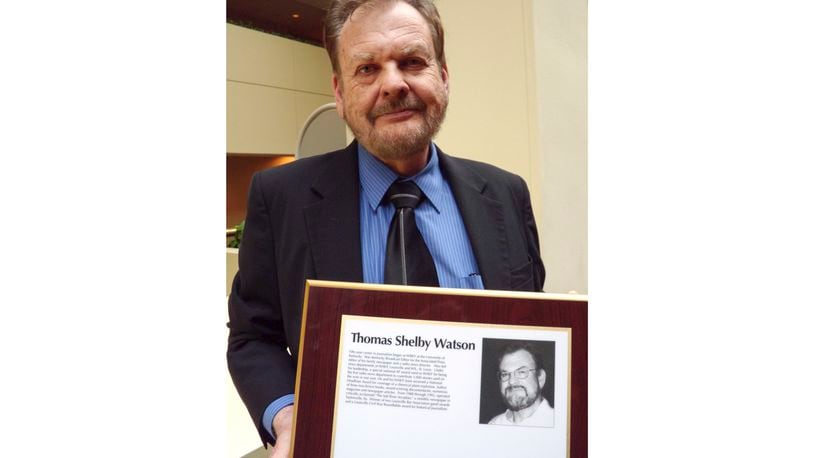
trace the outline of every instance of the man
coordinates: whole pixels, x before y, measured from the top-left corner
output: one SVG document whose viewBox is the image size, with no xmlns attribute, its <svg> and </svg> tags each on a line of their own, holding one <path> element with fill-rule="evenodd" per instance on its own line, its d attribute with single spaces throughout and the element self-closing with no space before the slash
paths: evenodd
<svg viewBox="0 0 814 458">
<path fill-rule="evenodd" d="M 325 20 L 325 44 L 334 69 L 332 80 L 337 109 L 357 138 L 346 149 L 298 161 L 256 174 L 251 183 L 245 228 L 239 254 L 239 267 L 230 298 L 229 368 L 237 388 L 259 430 L 263 442 L 277 442 L 271 457 L 287 456 L 290 438 L 293 396 L 305 278 L 376 283 L 393 282 L 393 270 L 400 265 L 391 249 L 398 231 L 420 241 L 423 265 L 400 269 L 408 284 L 429 284 L 447 287 L 541 291 L 545 275 L 528 190 L 522 178 L 488 165 L 447 156 L 431 142 L 445 115 L 449 90 L 449 77 L 443 50 L 443 29 L 432 0 L 333 0 Z M 411 186 L 414 208 L 397 210 L 404 219 L 396 226 L 397 198 L 406 194 L 392 190 L 401 185 Z M 421 282 L 407 277 L 406 272 L 427 276 Z"/>
<path fill-rule="evenodd" d="M 546 379 L 546 373 L 537 352 L 527 345 L 510 344 L 504 349 L 500 358 L 498 374 L 501 394 L 507 410 L 491 419 L 488 424 L 495 425 L 516 425 L 553 427 L 554 421 L 554 410 L 543 396 L 543 389 Z"/>
</svg>

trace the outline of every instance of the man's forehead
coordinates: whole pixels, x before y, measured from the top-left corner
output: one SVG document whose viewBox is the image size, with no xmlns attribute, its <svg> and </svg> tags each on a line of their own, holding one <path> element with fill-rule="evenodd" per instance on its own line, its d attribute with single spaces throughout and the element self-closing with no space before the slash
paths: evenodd
<svg viewBox="0 0 814 458">
<path fill-rule="evenodd" d="M 403 2 L 393 2 L 392 4 L 375 6 L 368 8 L 361 8 L 353 13 L 344 24 L 337 39 L 340 55 L 356 60 L 370 59 L 383 50 L 390 51 L 397 51 L 403 54 L 419 52 L 429 53 L 432 48 L 430 47 L 431 36 L 429 25 L 424 17 L 413 7 Z"/>
<path fill-rule="evenodd" d="M 520 367 L 525 365 L 530 368 L 534 368 L 534 358 L 527 350 L 523 349 L 519 349 L 511 353 L 507 353 L 501 358 L 500 367 L 502 368 L 505 366 L 513 366 Z"/>
</svg>

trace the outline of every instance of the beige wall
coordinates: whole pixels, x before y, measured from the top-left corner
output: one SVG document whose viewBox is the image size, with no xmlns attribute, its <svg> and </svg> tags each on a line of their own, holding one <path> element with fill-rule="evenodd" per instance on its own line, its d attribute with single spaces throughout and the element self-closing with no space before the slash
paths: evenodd
<svg viewBox="0 0 814 458">
<path fill-rule="evenodd" d="M 506 0 L 499 2 L 480 1 L 436 0 L 446 30 L 446 50 L 451 84 L 450 105 L 444 125 L 436 140 L 440 147 L 451 154 L 491 163 L 522 176 L 529 185 L 541 240 L 543 258 L 547 268 L 546 292 L 587 291 L 587 118 L 586 114 L 587 70 L 587 3 L 561 0 Z"/>
<path fill-rule="evenodd" d="M 539 193 L 542 213 L 539 217 L 544 256 L 549 268 L 546 290 L 556 292 L 575 290 L 581 293 L 588 293 L 588 220 L 587 149 L 587 1 L 539 0 L 531 2 L 534 36 L 538 119 L 540 128 L 538 132 L 539 154 L 535 169 L 540 174 L 535 191 Z"/>
<path fill-rule="evenodd" d="M 437 138 L 438 145 L 450 154 L 488 162 L 517 173 L 529 181 L 534 138 L 530 131 L 529 115 L 534 115 L 529 96 L 526 51 L 528 47 L 522 1 L 512 0 L 497 2 L 480 1 L 436 0 L 445 27 L 447 63 L 450 75 L 450 103 L 445 122 Z"/>
<path fill-rule="evenodd" d="M 313 110 L 322 105 L 333 101 L 330 79 L 331 75 L 330 65 L 323 48 L 232 25 L 227 23 L 227 152 L 247 154 L 295 154 L 299 130 Z"/>
</svg>

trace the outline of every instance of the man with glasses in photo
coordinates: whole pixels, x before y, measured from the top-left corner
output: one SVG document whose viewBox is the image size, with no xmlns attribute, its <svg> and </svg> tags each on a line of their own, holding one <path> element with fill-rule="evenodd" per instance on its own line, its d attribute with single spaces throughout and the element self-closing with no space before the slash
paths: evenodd
<svg viewBox="0 0 814 458">
<path fill-rule="evenodd" d="M 546 373 L 543 368 L 541 356 L 531 346 L 523 344 L 509 344 L 503 351 L 499 360 L 498 376 L 501 396 L 508 409 L 489 420 L 489 425 L 513 425 L 547 427 L 554 427 L 554 410 L 543 395 L 543 390 L 546 380 Z"/>
</svg>

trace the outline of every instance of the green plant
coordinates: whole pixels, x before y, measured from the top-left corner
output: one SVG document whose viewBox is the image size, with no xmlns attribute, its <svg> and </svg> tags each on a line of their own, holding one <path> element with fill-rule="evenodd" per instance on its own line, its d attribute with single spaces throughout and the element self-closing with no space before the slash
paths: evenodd
<svg viewBox="0 0 814 458">
<path fill-rule="evenodd" d="M 227 243 L 227 247 L 232 248 L 239 248 L 245 224 L 245 219 L 237 225 L 232 228 L 233 234 L 232 239 Z"/>
</svg>

